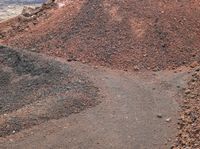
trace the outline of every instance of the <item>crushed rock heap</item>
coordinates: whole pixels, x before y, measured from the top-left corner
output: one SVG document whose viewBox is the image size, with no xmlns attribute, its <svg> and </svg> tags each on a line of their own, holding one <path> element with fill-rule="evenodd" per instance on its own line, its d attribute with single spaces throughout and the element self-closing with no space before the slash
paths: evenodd
<svg viewBox="0 0 200 149">
<path fill-rule="evenodd" d="M 51 1 L 41 7 L 31 11 L 37 17 L 27 17 L 27 12 L 22 15 L 26 17 L 19 17 L 0 24 L 0 43 L 8 46 L 22 48 L 29 50 L 37 49 L 36 52 L 41 52 L 50 55 L 62 57 L 71 60 L 75 60 L 96 65 L 101 65 L 113 68 L 128 70 L 143 69 L 160 70 L 169 68 L 172 69 L 184 65 L 189 64 L 195 61 L 199 62 L 200 54 L 199 53 L 200 46 L 199 42 L 200 36 L 200 11 L 199 2 L 195 1 L 164 1 L 156 0 L 146 1 L 128 0 L 124 1 L 108 0 L 79 0 L 75 1 Z M 58 3 L 62 3 L 62 7 L 59 7 Z"/>
</svg>

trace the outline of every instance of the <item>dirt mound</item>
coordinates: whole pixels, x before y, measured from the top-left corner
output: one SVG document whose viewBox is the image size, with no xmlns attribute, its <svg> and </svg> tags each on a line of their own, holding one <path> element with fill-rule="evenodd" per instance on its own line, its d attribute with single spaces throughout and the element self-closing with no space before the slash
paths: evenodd
<svg viewBox="0 0 200 149">
<path fill-rule="evenodd" d="M 42 52 L 51 55 L 65 57 L 70 60 L 76 60 L 97 65 L 102 65 L 122 69 L 150 69 L 157 70 L 176 67 L 188 64 L 194 61 L 199 61 L 200 57 L 200 47 L 199 43 L 200 35 L 200 3 L 194 0 L 190 1 L 184 1 L 154 0 L 148 1 L 128 0 L 124 1 L 108 0 L 99 0 L 85 1 L 63 1 L 62 5 L 57 9 L 52 11 L 53 13 L 48 19 L 42 20 L 35 24 L 31 20 L 24 29 L 21 22 L 18 27 L 23 29 L 19 32 L 15 33 L 15 29 L 11 27 L 5 31 L 9 24 L 4 23 L 0 24 L 1 43 L 14 47 L 30 49 L 37 49 L 37 52 Z M 14 31 L 14 33 L 9 33 Z"/>
<path fill-rule="evenodd" d="M 42 123 L 52 119 L 57 119 L 68 116 L 73 113 L 77 113 L 87 108 L 95 105 L 98 103 L 96 99 L 98 96 L 98 89 L 85 77 L 81 75 L 66 64 L 50 59 L 45 59 L 41 56 L 35 55 L 20 51 L 21 52 L 4 47 L 0 47 L 0 117 L 0 137 L 4 137 L 22 130 Z"/>
<path fill-rule="evenodd" d="M 181 118 L 180 117 L 179 128 L 179 133 L 177 137 L 176 144 L 174 148 L 175 149 L 186 148 L 199 149 L 200 147 L 200 68 L 197 68 L 195 73 L 194 73 L 192 78 L 188 85 L 190 86 L 185 90 L 185 99 L 182 105 Z"/>
</svg>

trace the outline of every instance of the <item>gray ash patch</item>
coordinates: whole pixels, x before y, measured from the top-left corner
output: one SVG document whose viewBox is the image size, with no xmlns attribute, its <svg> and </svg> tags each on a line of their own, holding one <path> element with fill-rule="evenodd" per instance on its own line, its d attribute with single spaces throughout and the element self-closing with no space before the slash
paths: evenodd
<svg viewBox="0 0 200 149">
<path fill-rule="evenodd" d="M 81 75 L 69 66 L 60 62 L 53 60 L 47 60 L 39 56 L 25 53 L 1 46 L 0 51 L 0 114 L 7 116 L 0 119 L 4 122 L 0 124 L 0 137 L 4 137 L 13 133 L 13 131 L 16 132 L 23 130 L 42 123 L 52 119 L 57 119 L 68 116 L 73 113 L 77 113 L 87 108 L 94 106 L 98 103 L 97 99 L 98 93 L 98 89 L 85 77 Z M 25 112 L 28 108 L 29 113 Z"/>
</svg>

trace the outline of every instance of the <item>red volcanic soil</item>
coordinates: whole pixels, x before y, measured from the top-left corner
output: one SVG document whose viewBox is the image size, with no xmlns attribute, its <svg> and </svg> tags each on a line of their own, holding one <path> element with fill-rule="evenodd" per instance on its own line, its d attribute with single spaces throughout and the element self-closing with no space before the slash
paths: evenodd
<svg viewBox="0 0 200 149">
<path fill-rule="evenodd" d="M 109 0 L 94 0 L 90 1 L 82 0 L 74 1 L 65 1 L 65 7 L 53 9 L 46 11 L 44 16 L 35 17 L 35 19 L 27 19 L 24 17 L 19 17 L 9 21 L 0 24 L 0 43 L 6 45 L 13 47 L 37 50 L 36 52 L 41 52 L 50 55 L 62 57 L 66 58 L 70 61 L 75 60 L 96 65 L 101 65 L 113 68 L 128 70 L 141 69 L 149 69 L 158 70 L 170 68 L 174 68 L 191 63 L 195 61 L 199 62 L 200 58 L 200 46 L 199 42 L 200 36 L 200 2 L 196 0 L 185 1 L 179 0 L 175 1 L 167 0 L 152 0 L 148 1 L 128 0 L 123 1 Z"/>
<path fill-rule="evenodd" d="M 175 149 L 189 148 L 194 149 L 199 149 L 200 147 L 200 102 L 200 68 L 197 68 L 195 73 L 193 73 L 192 78 L 189 82 L 188 85 L 188 87 L 185 91 L 185 97 L 184 101 L 182 105 L 182 109 L 181 114 L 179 125 L 179 132 L 176 140 L 176 144 Z"/>
</svg>

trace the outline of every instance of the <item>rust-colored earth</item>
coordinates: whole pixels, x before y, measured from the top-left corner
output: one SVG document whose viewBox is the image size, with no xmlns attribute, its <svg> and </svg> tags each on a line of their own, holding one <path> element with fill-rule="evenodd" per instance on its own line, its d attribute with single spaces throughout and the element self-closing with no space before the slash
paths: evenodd
<svg viewBox="0 0 200 149">
<path fill-rule="evenodd" d="M 195 61 L 199 61 L 200 55 L 199 51 L 200 47 L 199 41 L 200 37 L 200 2 L 197 0 L 186 1 L 154 0 L 147 1 L 129 0 L 122 1 L 110 0 L 94 0 L 90 1 L 84 0 L 78 0 L 74 1 L 64 1 L 66 5 L 59 9 L 53 10 L 49 10 L 49 13 L 45 13 L 46 9 L 43 12 L 42 21 L 37 17 L 29 22 L 27 18 L 19 17 L 7 22 L 0 24 L 0 31 L 1 43 L 9 46 L 33 50 L 55 56 L 63 57 L 69 60 L 75 60 L 96 65 L 101 65 L 125 70 L 144 69 L 162 70 L 168 68 L 172 69 L 180 66 L 189 64 Z"/>
<path fill-rule="evenodd" d="M 155 149 L 153 148 L 200 149 L 200 129 L 199 90 L 200 36 L 200 0 L 194 0 L 126 0 L 122 1 L 114 0 L 50 0 L 41 7 L 34 9 L 27 9 L 19 16 L 0 23 L 0 44 L 5 46 L 0 47 L 0 134 L 1 148 L 24 148 L 28 145 L 32 148 L 133 148 L 138 149 L 142 148 Z M 180 117 L 178 122 L 178 111 L 180 111 Z"/>
</svg>

